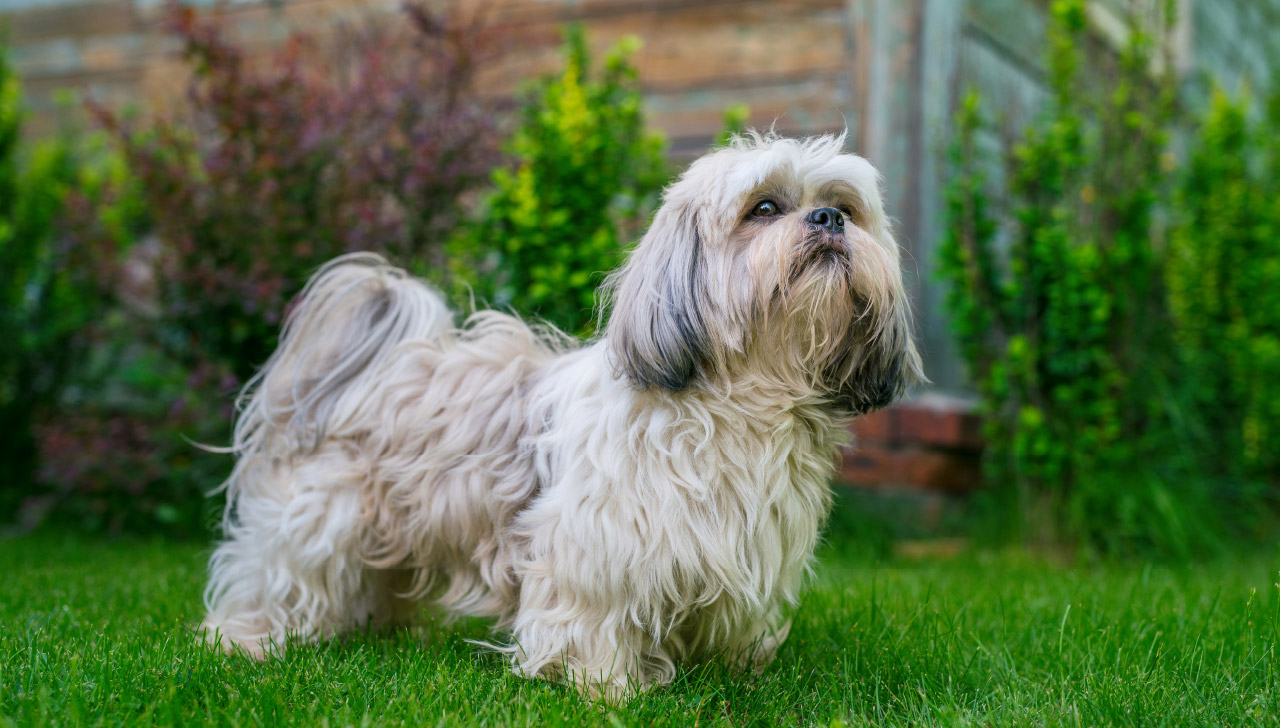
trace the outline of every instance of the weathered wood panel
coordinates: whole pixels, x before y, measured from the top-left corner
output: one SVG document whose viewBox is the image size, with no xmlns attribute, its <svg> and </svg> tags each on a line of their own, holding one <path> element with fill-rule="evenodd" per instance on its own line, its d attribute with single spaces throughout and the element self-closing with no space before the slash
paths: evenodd
<svg viewBox="0 0 1280 728">
<path fill-rule="evenodd" d="M 19 47 L 27 44 L 100 35 L 120 34 L 137 32 L 140 24 L 132 0 L 89 0 L 85 2 L 52 5 L 35 3 L 6 15 L 10 26 L 11 40 Z"/>
<path fill-rule="evenodd" d="M 494 23 L 513 32 L 512 52 L 484 72 L 485 87 L 511 90 L 527 77 L 558 68 L 559 27 L 568 19 L 585 22 L 599 54 L 625 35 L 639 35 L 644 41 L 636 61 L 659 124 L 682 146 L 707 138 L 719 127 L 723 107 L 739 102 L 753 105 L 752 122 L 767 126 L 776 119 L 781 129 L 800 133 L 842 127 L 853 113 L 844 35 L 846 5 L 840 0 L 746 1 L 604 0 L 570 3 L 529 0 L 497 0 L 488 11 Z M 34 131 L 49 128 L 54 107 L 46 90 L 59 86 L 88 88 L 139 103 L 165 103 L 180 91 L 182 74 L 171 58 L 175 45 L 161 31 L 161 5 L 123 0 L 94 1 L 50 8 L 32 7 L 12 13 L 15 64 L 28 84 Z M 225 15 L 233 30 L 250 48 L 268 46 L 294 28 L 321 34 L 341 23 L 362 23 L 370 17 L 394 17 L 400 3 L 395 0 L 296 0 L 276 6 L 253 4 L 230 6 Z"/>
<path fill-rule="evenodd" d="M 923 354 L 931 363 L 929 371 L 937 388 L 958 389 L 963 383 L 963 368 L 948 328 L 945 311 L 946 288 L 935 280 L 933 273 L 937 257 L 937 245 L 945 225 L 943 191 L 946 172 L 946 153 L 950 138 L 951 120 L 954 115 L 959 74 L 958 67 L 964 41 L 963 4 L 942 0 L 926 0 L 921 36 L 920 136 L 915 195 L 917 200 L 916 251 L 912 264 L 913 298 L 917 311 Z"/>
</svg>

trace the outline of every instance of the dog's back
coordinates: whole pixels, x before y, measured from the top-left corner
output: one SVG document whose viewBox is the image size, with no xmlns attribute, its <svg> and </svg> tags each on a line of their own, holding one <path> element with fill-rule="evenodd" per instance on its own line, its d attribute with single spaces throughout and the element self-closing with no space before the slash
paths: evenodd
<svg viewBox="0 0 1280 728">
<path fill-rule="evenodd" d="M 561 352 L 560 336 L 535 330 L 513 316 L 489 310 L 473 315 L 465 329 L 456 329 L 440 293 L 373 254 L 355 254 L 339 258 L 320 269 L 293 304 L 276 352 L 242 394 L 233 447 L 238 462 L 226 485 L 228 506 L 223 526 L 225 538 L 213 556 L 206 598 L 211 639 L 259 653 L 292 632 L 304 638 L 321 637 L 364 620 L 393 621 L 403 617 L 413 600 L 428 596 L 467 613 L 500 615 L 512 607 L 508 558 L 501 527 L 534 493 L 536 480 L 520 442 L 529 427 L 520 401 L 537 371 Z"/>
</svg>

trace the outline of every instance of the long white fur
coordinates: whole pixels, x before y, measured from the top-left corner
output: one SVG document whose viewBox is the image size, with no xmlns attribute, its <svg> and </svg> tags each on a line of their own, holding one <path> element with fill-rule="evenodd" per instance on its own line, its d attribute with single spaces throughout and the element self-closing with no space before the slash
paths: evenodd
<svg viewBox="0 0 1280 728">
<path fill-rule="evenodd" d="M 371 254 L 350 255 L 326 265 L 303 291 L 285 327 L 279 349 L 244 394 L 233 447 L 239 460 L 228 483 L 224 538 L 211 559 L 205 627 L 214 642 L 261 656 L 295 638 L 317 640 L 359 625 L 405 622 L 427 601 L 448 613 L 495 617 L 512 636 L 502 647 L 522 674 L 572 680 L 592 694 L 615 698 L 672 678 L 679 661 L 721 653 L 743 665 L 767 663 L 783 639 L 830 502 L 829 477 L 850 416 L 882 404 L 923 375 L 910 335 L 910 314 L 875 172 L 862 158 L 841 153 L 843 136 L 797 140 L 751 134 L 697 161 L 669 190 L 650 230 L 607 286 L 614 308 L 603 337 L 583 345 L 500 312 L 479 312 L 458 329 L 438 293 Z M 840 204 L 852 213 L 835 258 L 809 262 L 805 245 L 816 239 L 802 217 L 816 206 Z M 748 214 L 758 195 L 784 196 L 787 215 L 761 222 Z"/>
</svg>

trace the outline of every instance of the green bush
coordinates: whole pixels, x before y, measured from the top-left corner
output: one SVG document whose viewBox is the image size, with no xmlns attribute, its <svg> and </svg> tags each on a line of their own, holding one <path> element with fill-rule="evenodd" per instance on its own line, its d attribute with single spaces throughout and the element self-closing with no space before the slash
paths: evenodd
<svg viewBox="0 0 1280 728">
<path fill-rule="evenodd" d="M 0 516 L 11 515 L 28 492 L 35 466 L 35 442 L 31 425 L 37 409 L 49 399 L 48 394 L 26 387 L 24 380 L 39 363 L 21 336 L 27 325 L 26 278 L 24 270 L 32 267 L 40 256 L 42 231 L 34 231 L 19 193 L 23 185 L 16 152 L 20 137 L 20 89 L 0 45 L 0 270 L 13 271 L 0 278 L 0 433 L 0 475 L 4 484 L 0 494 Z"/>
<path fill-rule="evenodd" d="M 1237 466 L 1243 475 L 1276 479 L 1280 472 L 1280 140 L 1280 95 L 1266 116 L 1257 113 L 1247 97 L 1234 101 L 1219 91 L 1213 95 L 1210 108 L 1192 144 L 1187 174 L 1175 201 L 1180 220 L 1171 237 L 1167 278 L 1178 343 L 1189 372 L 1187 384 L 1197 406 L 1204 437 L 1225 466 Z"/>
<path fill-rule="evenodd" d="M 32 146 L 26 154 L 18 153 L 21 139 L 20 89 L 0 47 L 0 271 L 0 381 L 0 471 L 0 522 L 8 523 L 19 510 L 47 509 L 51 492 L 41 485 L 40 453 L 45 433 L 59 414 L 97 384 L 87 363 L 104 351 L 110 321 L 105 314 L 120 287 L 117 278 L 121 241 L 130 239 L 138 208 L 126 200 L 114 201 L 115 177 L 123 171 L 118 159 L 105 152 L 99 136 L 75 140 L 71 133 Z"/>
<path fill-rule="evenodd" d="M 959 114 L 952 158 L 956 172 L 948 188 L 949 229 L 941 245 L 940 274 L 949 287 L 948 304 L 955 332 L 983 400 L 988 437 L 987 470 L 995 493 L 1013 506 L 1023 534 L 1054 543 L 1070 542 L 1110 550 L 1140 549 L 1179 553 L 1211 546 L 1215 540 L 1214 508 L 1195 453 L 1186 452 L 1188 410 L 1162 282 L 1161 203 L 1169 197 L 1171 157 L 1166 149 L 1173 121 L 1174 95 L 1170 77 L 1151 75 L 1153 39 L 1135 24 L 1130 45 L 1115 59 L 1114 67 L 1082 73 L 1080 60 L 1087 38 L 1083 0 L 1054 1 L 1049 41 L 1050 104 L 1009 153 L 1004 186 L 993 186 L 977 141 L 984 128 L 980 100 L 970 95 Z"/>
<path fill-rule="evenodd" d="M 512 162 L 492 173 L 493 190 L 482 202 L 479 215 L 451 245 L 458 285 L 468 285 L 481 302 L 539 317 L 571 333 L 588 334 L 594 326 L 595 291 L 602 275 L 620 263 L 628 243 L 638 236 L 669 174 L 664 158 L 665 141 L 658 133 L 646 130 L 637 75 L 628 58 L 639 47 L 636 38 L 625 39 L 607 55 L 602 72 L 593 75 L 584 32 L 576 25 L 567 32 L 564 71 L 557 77 L 542 80 L 528 92 L 519 113 L 517 129 L 507 148 Z"/>
</svg>

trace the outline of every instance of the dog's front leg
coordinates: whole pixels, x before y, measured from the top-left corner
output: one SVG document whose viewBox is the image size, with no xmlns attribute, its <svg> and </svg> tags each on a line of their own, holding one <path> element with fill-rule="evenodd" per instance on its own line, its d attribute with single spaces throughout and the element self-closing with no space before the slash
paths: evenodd
<svg viewBox="0 0 1280 728">
<path fill-rule="evenodd" d="M 672 565 L 661 549 L 655 550 L 632 515 L 643 510 L 603 487 L 583 496 L 580 488 L 554 490 L 521 515 L 517 530 L 524 542 L 513 569 L 520 587 L 518 607 L 512 624 L 514 641 L 509 649 L 519 674 L 568 681 L 590 696 L 616 702 L 656 684 L 668 682 L 674 674 L 674 662 L 664 641 L 655 633 L 664 624 L 665 602 L 663 587 Z"/>
<path fill-rule="evenodd" d="M 511 649 L 517 672 L 526 676 L 562 680 L 575 686 L 591 698 L 615 702 L 627 698 L 661 680 L 650 667 L 656 658 L 652 641 L 635 624 L 625 602 L 608 598 L 600 591 L 593 593 L 556 583 L 554 575 L 528 576 L 522 584 L 520 606 L 513 628 L 515 641 Z"/>
<path fill-rule="evenodd" d="M 778 650 L 788 636 L 791 625 L 791 619 L 783 615 L 780 610 L 774 609 L 766 616 L 752 623 L 750 627 L 728 641 L 726 656 L 733 665 L 742 670 L 751 669 L 760 674 L 775 658 Z"/>
</svg>

